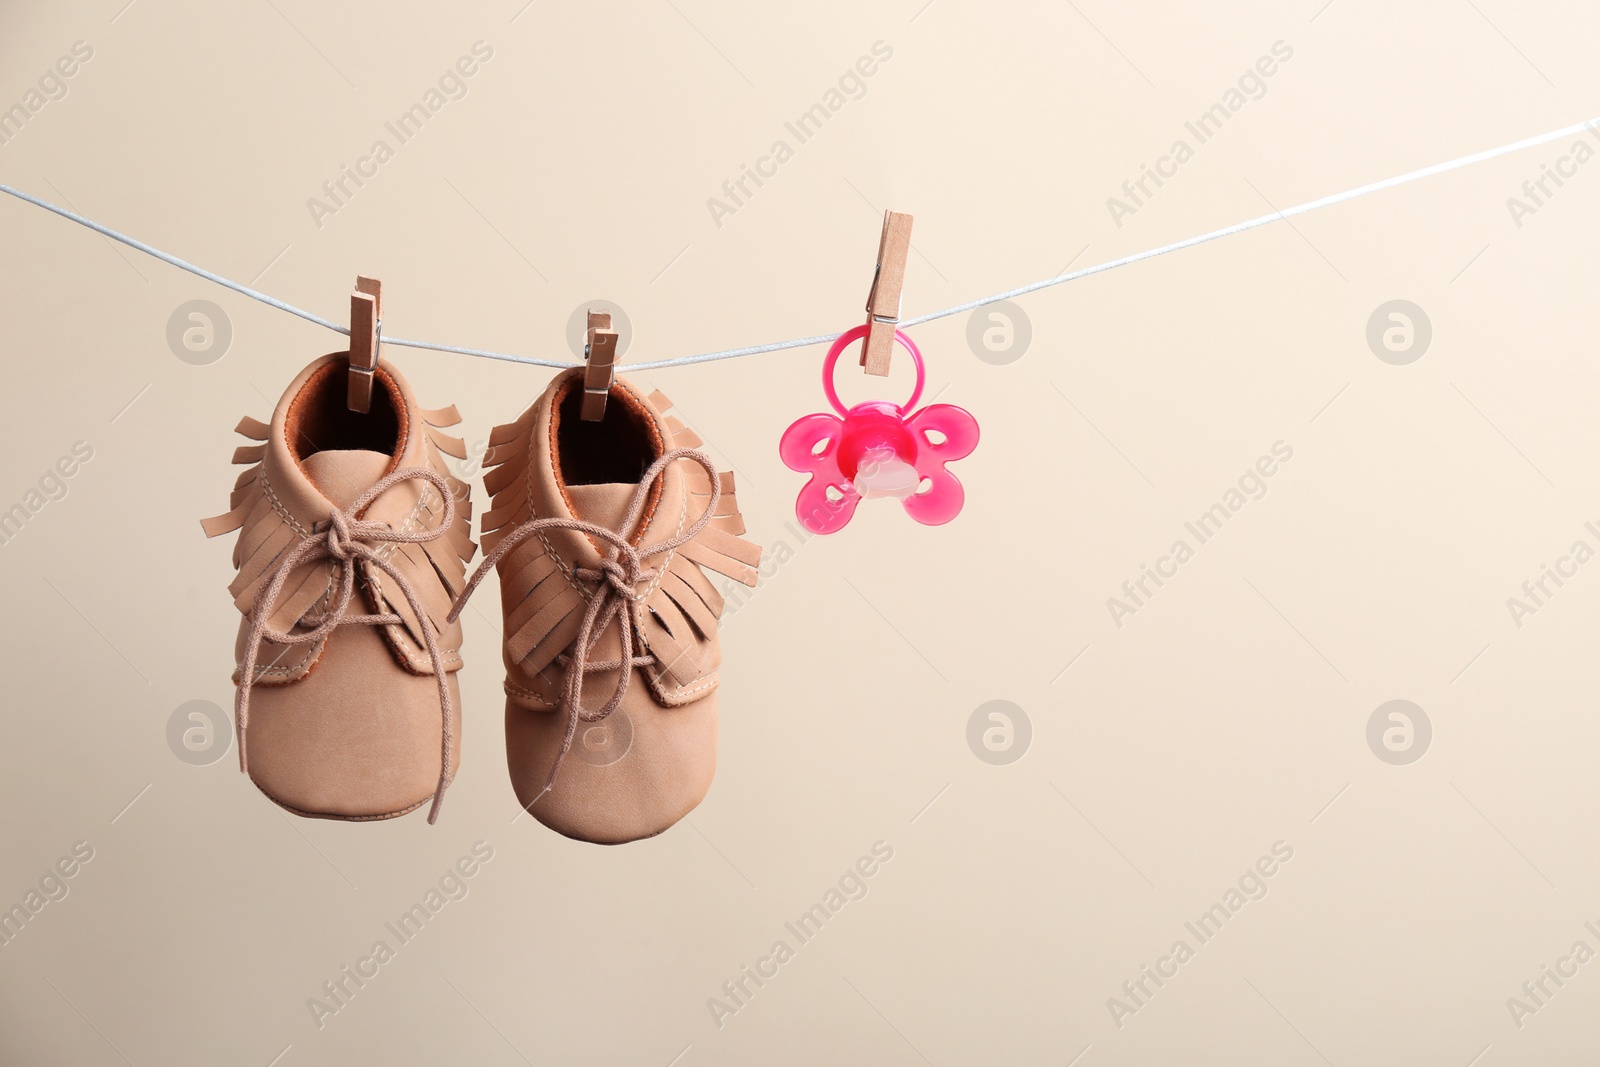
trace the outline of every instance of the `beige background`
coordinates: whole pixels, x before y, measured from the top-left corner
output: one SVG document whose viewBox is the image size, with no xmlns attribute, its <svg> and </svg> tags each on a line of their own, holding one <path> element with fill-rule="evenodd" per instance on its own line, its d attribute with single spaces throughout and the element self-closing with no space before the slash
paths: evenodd
<svg viewBox="0 0 1600 1067">
<path fill-rule="evenodd" d="M 1009 366 L 975 358 L 962 315 L 917 328 L 939 399 L 969 407 L 984 426 L 958 522 L 930 530 L 877 503 L 837 536 L 801 542 L 788 526 L 799 481 L 775 452 L 782 428 L 819 405 L 818 348 L 649 374 L 734 469 L 753 537 L 793 554 L 726 623 L 720 772 L 707 802 L 664 837 L 612 850 L 568 842 L 518 814 L 504 770 L 498 647 L 488 620 L 467 614 L 465 761 L 441 817 L 359 826 L 289 819 L 239 776 L 233 754 L 197 769 L 168 750 L 167 719 L 188 700 L 232 701 L 228 545 L 203 541 L 195 519 L 224 510 L 237 417 L 265 417 L 290 376 L 338 338 L 3 197 L 0 511 L 19 501 L 81 439 L 95 455 L 0 553 L 7 730 L 0 757 L 0 905 L 14 905 L 80 840 L 95 856 L 0 954 L 0 1060 L 7 1064 L 631 1063 L 636 1064 L 1577 1064 L 1600 1052 L 1600 962 L 1589 962 L 1518 1028 L 1506 1002 L 1600 923 L 1595 632 L 1600 564 L 1589 564 L 1519 629 L 1505 602 L 1599 520 L 1593 270 L 1600 164 L 1587 165 L 1519 229 L 1505 201 L 1569 150 L 1565 142 L 1022 299 L 1034 340 Z M 1190 4 L 734 3 L 334 5 L 111 0 L 83 6 L 6 3 L 0 16 L 0 106 L 10 107 L 79 39 L 95 55 L 0 153 L 0 178 L 292 302 L 339 319 L 357 270 L 382 277 L 392 334 L 564 359 L 566 317 L 587 299 L 615 300 L 633 319 L 637 361 L 844 329 L 860 319 L 883 207 L 917 215 L 905 310 L 915 315 L 1583 119 L 1598 111 L 1592 6 L 1475 0 Z M 469 444 L 522 410 L 548 378 L 538 369 L 391 348 L 426 404 L 458 404 Z M 1105 603 L 1280 439 L 1294 459 L 1124 627 Z M 494 58 L 321 229 L 305 204 L 480 39 Z M 1105 203 L 1281 39 L 1294 58 L 1120 229 Z M 481 839 L 495 858 L 320 1030 L 307 1003 Z M 719 228 L 705 205 L 881 39 L 894 54 L 819 134 Z M 881 839 L 894 858 L 721 1029 L 706 1005 Z M 174 308 L 201 297 L 226 310 L 232 348 L 209 367 L 179 361 L 164 336 Z M 1434 340 L 1418 362 L 1393 367 L 1367 348 L 1367 318 L 1391 298 L 1425 308 Z M 1391 698 L 1425 708 L 1434 738 L 1422 760 L 1393 767 L 1367 747 L 1367 719 Z M 1032 722 L 1031 748 L 1007 767 L 981 762 L 965 739 L 974 708 L 1013 700 Z M 1280 840 L 1294 856 L 1206 946 L 1184 930 Z M 1119 1029 L 1106 1002 L 1183 937 L 1196 955 Z"/>
</svg>

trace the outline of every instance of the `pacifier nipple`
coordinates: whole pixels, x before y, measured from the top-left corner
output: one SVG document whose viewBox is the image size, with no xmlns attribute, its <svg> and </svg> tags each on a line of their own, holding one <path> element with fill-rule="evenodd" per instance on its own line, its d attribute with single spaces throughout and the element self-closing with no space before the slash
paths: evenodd
<svg viewBox="0 0 1600 1067">
<path fill-rule="evenodd" d="M 858 494 L 867 499 L 889 497 L 903 500 L 915 493 L 921 479 L 915 467 L 903 460 L 892 448 L 881 447 L 867 451 L 863 456 L 852 484 Z"/>
</svg>

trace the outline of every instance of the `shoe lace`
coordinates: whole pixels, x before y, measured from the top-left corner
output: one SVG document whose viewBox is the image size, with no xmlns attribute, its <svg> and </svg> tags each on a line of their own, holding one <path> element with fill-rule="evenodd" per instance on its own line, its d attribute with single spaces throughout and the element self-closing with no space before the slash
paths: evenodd
<svg viewBox="0 0 1600 1067">
<path fill-rule="evenodd" d="M 343 625 L 404 625 L 398 613 L 355 613 L 349 610 L 357 584 L 356 561 L 364 560 L 388 576 L 407 601 L 418 623 L 437 683 L 441 714 L 441 767 L 428 818 L 430 824 L 436 821 L 448 781 L 453 747 L 452 732 L 453 706 L 442 656 L 434 630 L 410 581 L 374 545 L 380 542 L 417 544 L 437 540 L 452 527 L 455 516 L 455 497 L 444 477 L 429 468 L 411 467 L 395 470 L 370 486 L 346 509 L 332 511 L 325 530 L 313 528 L 313 536 L 303 538 L 280 559 L 265 589 L 257 596 L 251 615 L 239 685 L 235 696 L 241 770 L 248 772 L 247 735 L 250 703 L 262 641 L 283 645 L 304 645 L 321 641 Z M 302 632 L 278 631 L 269 622 L 290 575 L 303 563 L 333 560 L 339 565 L 333 588 L 332 606 L 325 611 L 308 613 L 300 621 L 312 627 Z M 435 485 L 444 501 L 444 515 L 437 527 L 398 532 L 390 524 L 361 519 L 362 512 L 380 495 L 398 483 L 415 479 Z"/>
<path fill-rule="evenodd" d="M 447 620 L 454 621 L 485 575 L 521 542 L 548 529 L 576 530 L 606 542 L 608 547 L 597 568 L 574 567 L 572 576 L 585 584 L 588 604 L 570 653 L 556 658 L 566 666 L 561 707 L 568 715 L 563 742 L 539 795 L 529 802 L 529 808 L 551 790 L 580 724 L 604 720 L 621 706 L 631 683 L 634 668 L 658 662 L 648 651 L 636 652 L 634 624 L 625 607 L 642 598 L 660 572 L 644 565 L 646 560 L 671 551 L 696 538 L 716 514 L 721 492 L 720 479 L 713 461 L 698 449 L 679 448 L 663 454 L 646 470 L 633 494 L 621 531 L 631 530 L 642 513 L 652 487 L 671 463 L 681 459 L 696 462 L 708 471 L 712 491 L 705 509 L 696 521 L 676 535 L 641 548 L 631 544 L 625 534 L 585 520 L 557 518 L 532 519 L 515 527 L 484 559 L 453 606 Z M 597 709 L 585 711 L 581 703 L 587 674 L 616 670 L 619 678 L 607 701 Z M 597 660 L 589 658 L 604 631 L 615 620 L 622 650 L 619 658 Z"/>
</svg>

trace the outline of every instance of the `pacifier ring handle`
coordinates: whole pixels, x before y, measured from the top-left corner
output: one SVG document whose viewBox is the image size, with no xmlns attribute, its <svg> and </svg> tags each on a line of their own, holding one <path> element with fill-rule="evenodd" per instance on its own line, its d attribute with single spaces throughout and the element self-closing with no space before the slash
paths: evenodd
<svg viewBox="0 0 1600 1067">
<path fill-rule="evenodd" d="M 834 341 L 825 358 L 823 370 L 823 386 L 825 396 L 840 416 L 848 415 L 848 410 L 839 399 L 834 383 L 834 372 L 839 355 L 852 344 L 866 337 L 869 331 L 868 325 L 864 324 L 855 327 L 842 334 Z M 922 395 L 926 381 L 926 372 L 923 358 L 916 345 L 908 335 L 896 329 L 894 333 L 894 341 L 907 351 L 913 361 L 916 371 L 915 385 L 910 397 L 901 407 L 902 412 L 913 409 Z"/>
</svg>

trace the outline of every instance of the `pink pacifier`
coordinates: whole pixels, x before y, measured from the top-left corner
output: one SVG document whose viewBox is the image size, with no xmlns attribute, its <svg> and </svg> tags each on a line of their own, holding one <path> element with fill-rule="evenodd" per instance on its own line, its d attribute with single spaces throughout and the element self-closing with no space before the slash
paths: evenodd
<svg viewBox="0 0 1600 1067">
<path fill-rule="evenodd" d="M 862 324 L 842 334 L 829 349 L 823 365 L 823 392 L 838 415 L 817 412 L 800 418 L 787 428 L 780 442 L 780 456 L 790 469 L 812 475 L 797 497 L 795 514 L 805 527 L 818 535 L 835 532 L 847 524 L 861 498 L 893 497 L 900 500 L 908 515 L 924 525 L 941 525 L 955 518 L 964 504 L 964 487 L 945 465 L 970 455 L 979 441 L 979 427 L 973 415 L 956 405 L 936 404 L 911 412 L 923 393 L 926 377 L 923 359 L 912 339 L 896 329 L 893 340 L 908 352 L 916 368 L 915 387 L 904 406 L 884 401 L 866 401 L 846 410 L 832 381 L 838 357 L 846 348 L 868 335 L 869 327 Z"/>
</svg>

